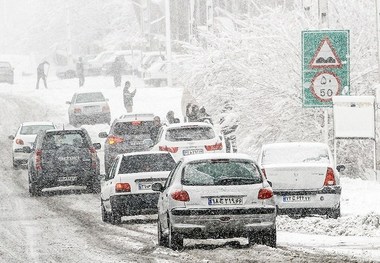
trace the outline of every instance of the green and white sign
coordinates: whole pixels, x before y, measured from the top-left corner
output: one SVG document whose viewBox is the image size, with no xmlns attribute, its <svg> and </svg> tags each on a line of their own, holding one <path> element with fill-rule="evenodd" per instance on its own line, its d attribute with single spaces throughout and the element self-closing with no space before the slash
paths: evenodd
<svg viewBox="0 0 380 263">
<path fill-rule="evenodd" d="M 302 31 L 302 80 L 303 102 L 303 107 L 332 107 L 332 97 L 340 95 L 350 95 L 349 78 L 350 69 L 349 62 L 349 30 L 332 30 L 324 31 L 319 30 L 317 31 Z"/>
</svg>

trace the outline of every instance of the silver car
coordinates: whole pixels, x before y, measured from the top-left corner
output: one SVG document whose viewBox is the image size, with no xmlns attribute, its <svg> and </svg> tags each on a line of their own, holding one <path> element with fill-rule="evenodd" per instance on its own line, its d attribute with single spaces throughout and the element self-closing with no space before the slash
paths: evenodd
<svg viewBox="0 0 380 263">
<path fill-rule="evenodd" d="M 160 192 L 158 203 L 158 244 L 177 250 L 182 248 L 184 238 L 219 238 L 248 237 L 249 244 L 257 243 L 276 247 L 276 209 L 272 189 L 255 162 L 249 156 L 242 154 L 211 153 L 207 154 L 187 156 L 181 159 L 169 175 L 164 186 L 159 183 L 152 184 L 152 189 Z"/>
</svg>

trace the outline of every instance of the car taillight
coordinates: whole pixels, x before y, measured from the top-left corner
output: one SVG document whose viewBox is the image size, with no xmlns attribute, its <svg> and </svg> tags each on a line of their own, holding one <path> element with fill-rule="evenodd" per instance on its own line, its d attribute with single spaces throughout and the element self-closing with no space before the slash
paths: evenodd
<svg viewBox="0 0 380 263">
<path fill-rule="evenodd" d="M 327 186 L 336 185 L 336 182 L 334 173 L 333 169 L 329 167 L 327 170 L 325 179 L 324 184 L 324 186 Z"/>
<path fill-rule="evenodd" d="M 182 190 L 178 190 L 176 191 L 172 193 L 171 192 L 171 196 L 174 200 L 179 201 L 187 202 L 191 200 L 190 199 L 189 195 L 186 191 Z"/>
<path fill-rule="evenodd" d="M 41 149 L 37 149 L 35 152 L 35 169 L 38 170 L 42 170 L 42 151 Z"/>
<path fill-rule="evenodd" d="M 261 169 L 263 175 L 264 175 L 265 178 L 267 178 L 266 173 L 264 168 Z"/>
<path fill-rule="evenodd" d="M 81 109 L 79 108 L 74 108 L 74 113 L 81 113 Z"/>
<path fill-rule="evenodd" d="M 258 199 L 268 199 L 273 197 L 273 191 L 270 189 L 266 188 L 262 188 L 261 190 L 260 188 L 258 195 Z"/>
<path fill-rule="evenodd" d="M 107 142 L 109 145 L 113 145 L 119 143 L 124 142 L 124 139 L 123 138 L 112 135 L 110 135 L 109 137 L 108 135 Z"/>
<path fill-rule="evenodd" d="M 116 183 L 115 187 L 115 191 L 118 192 L 129 192 L 131 191 L 131 187 L 130 187 L 129 183 Z"/>
<path fill-rule="evenodd" d="M 102 107 L 102 112 L 109 112 L 110 110 L 109 106 L 107 105 Z"/>
<path fill-rule="evenodd" d="M 91 157 L 91 168 L 96 169 L 97 167 L 97 153 L 95 148 L 94 147 L 90 147 L 89 149 Z"/>
<path fill-rule="evenodd" d="M 221 142 L 219 143 L 217 143 L 213 145 L 205 145 L 206 150 L 209 151 L 222 150 L 223 148 L 223 146 Z"/>
<path fill-rule="evenodd" d="M 161 151 L 165 151 L 173 153 L 176 153 L 178 151 L 178 147 L 173 147 L 163 146 L 159 146 L 159 150 Z"/>
<path fill-rule="evenodd" d="M 24 145 L 24 143 L 22 139 L 16 139 L 15 143 L 16 141 L 16 144 L 20 145 Z"/>
</svg>

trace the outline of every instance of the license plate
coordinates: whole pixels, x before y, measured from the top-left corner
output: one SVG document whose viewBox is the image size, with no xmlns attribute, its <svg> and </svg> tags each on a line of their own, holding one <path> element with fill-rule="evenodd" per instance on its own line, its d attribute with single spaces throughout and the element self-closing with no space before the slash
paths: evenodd
<svg viewBox="0 0 380 263">
<path fill-rule="evenodd" d="M 301 195 L 292 195 L 290 196 L 283 196 L 282 198 L 284 203 L 285 202 L 309 202 L 311 200 L 311 196 Z"/>
<path fill-rule="evenodd" d="M 139 183 L 138 185 L 138 189 L 141 190 L 151 190 L 152 187 L 152 183 Z"/>
<path fill-rule="evenodd" d="M 192 149 L 188 150 L 183 150 L 183 154 L 184 156 L 188 155 L 199 154 L 203 154 L 203 149 Z"/>
<path fill-rule="evenodd" d="M 96 106 L 89 106 L 84 108 L 86 113 L 95 113 L 100 112 L 100 107 Z"/>
<path fill-rule="evenodd" d="M 59 177 L 58 180 L 60 182 L 74 181 L 78 178 L 74 176 L 70 176 L 72 177 Z"/>
<path fill-rule="evenodd" d="M 211 205 L 242 205 L 243 203 L 243 198 L 241 197 L 212 197 L 208 198 L 208 204 Z"/>
</svg>

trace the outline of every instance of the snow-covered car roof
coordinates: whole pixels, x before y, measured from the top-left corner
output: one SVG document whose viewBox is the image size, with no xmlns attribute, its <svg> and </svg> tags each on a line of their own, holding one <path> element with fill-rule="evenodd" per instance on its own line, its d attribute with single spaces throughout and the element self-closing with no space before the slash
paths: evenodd
<svg viewBox="0 0 380 263">
<path fill-rule="evenodd" d="M 142 120 L 142 121 L 149 120 L 153 120 L 153 119 L 155 115 L 152 113 L 137 113 L 135 114 L 125 114 L 120 116 L 117 120 L 118 121 L 125 121 Z"/>
<path fill-rule="evenodd" d="M 183 128 L 194 126 L 210 127 L 214 127 L 210 124 L 205 122 L 187 122 L 185 123 L 174 123 L 167 126 L 165 127 L 170 128 L 178 128 L 185 127 Z"/>
<path fill-rule="evenodd" d="M 236 153 L 204 153 L 206 154 L 191 155 L 182 157 L 181 160 L 183 163 L 187 163 L 196 161 L 200 161 L 214 159 L 222 159 L 241 160 L 245 160 L 255 162 L 253 158 L 246 154 Z"/>
<path fill-rule="evenodd" d="M 298 146 L 306 146 L 322 148 L 328 148 L 328 145 L 324 143 L 316 142 L 283 142 L 279 143 L 273 143 L 265 144 L 261 147 L 264 149 L 279 148 L 285 148 Z"/>
<path fill-rule="evenodd" d="M 38 122 L 26 122 L 22 123 L 22 126 L 29 126 L 44 125 L 53 125 L 54 127 L 54 123 L 52 122 L 44 121 L 40 121 Z"/>
</svg>

